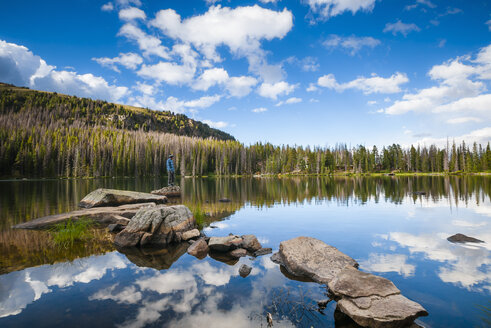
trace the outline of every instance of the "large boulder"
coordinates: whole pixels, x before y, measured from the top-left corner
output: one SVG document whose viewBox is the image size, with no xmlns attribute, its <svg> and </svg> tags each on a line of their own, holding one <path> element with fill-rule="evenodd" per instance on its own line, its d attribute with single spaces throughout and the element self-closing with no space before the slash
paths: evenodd
<svg viewBox="0 0 491 328">
<path fill-rule="evenodd" d="M 240 246 L 242 248 L 243 248 L 252 253 L 262 248 L 262 247 L 255 235 L 242 235 L 241 238 L 242 238 L 242 242 Z"/>
<path fill-rule="evenodd" d="M 152 208 L 146 208 L 138 211 L 124 230 L 117 234 L 114 241 L 117 246 L 124 247 L 131 247 L 141 245 L 156 245 L 165 246 L 172 243 L 180 242 L 182 239 L 182 233 L 196 228 L 196 222 L 190 210 L 184 205 L 167 206 L 163 205 L 159 205 Z"/>
<path fill-rule="evenodd" d="M 358 264 L 355 260 L 340 251 L 336 248 L 325 243 L 317 239 L 309 237 L 299 237 L 286 241 L 280 242 L 279 256 L 275 256 L 281 263 L 292 275 L 309 278 L 316 282 L 326 284 L 337 276 L 339 272 L 347 266 L 358 268 Z"/>
<path fill-rule="evenodd" d="M 168 186 L 157 190 L 151 191 L 152 194 L 158 195 L 162 195 L 170 198 L 171 197 L 180 197 L 181 195 L 181 188 L 178 186 Z"/>
<path fill-rule="evenodd" d="M 85 196 L 79 203 L 79 207 L 86 208 L 109 206 L 116 206 L 126 204 L 131 204 L 151 202 L 158 204 L 163 204 L 167 202 L 167 197 L 164 196 L 147 193 L 131 191 L 110 189 L 105 189 L 101 188 L 94 191 Z"/>
<path fill-rule="evenodd" d="M 236 249 L 240 247 L 243 240 L 241 237 L 234 235 L 228 235 L 230 236 L 222 237 L 211 237 L 208 243 L 210 250 L 218 252 L 227 252 Z"/>
<path fill-rule="evenodd" d="M 405 327 L 410 325 L 417 317 L 428 315 L 425 309 L 419 304 L 408 299 L 400 294 L 400 290 L 388 279 L 368 273 L 363 272 L 351 267 L 345 267 L 337 276 L 328 283 L 329 290 L 338 298 L 342 298 L 338 301 L 338 309 L 350 317 L 358 324 L 365 327 L 385 328 L 386 327 Z"/>
<path fill-rule="evenodd" d="M 90 219 L 102 225 L 117 224 L 126 226 L 131 218 L 142 208 L 155 207 L 156 203 L 144 203 L 140 204 L 131 204 L 114 207 L 101 207 L 85 209 L 38 218 L 24 223 L 13 226 L 13 228 L 20 229 L 43 229 L 48 228 L 56 224 L 71 220 L 75 221 L 83 218 Z"/>
</svg>

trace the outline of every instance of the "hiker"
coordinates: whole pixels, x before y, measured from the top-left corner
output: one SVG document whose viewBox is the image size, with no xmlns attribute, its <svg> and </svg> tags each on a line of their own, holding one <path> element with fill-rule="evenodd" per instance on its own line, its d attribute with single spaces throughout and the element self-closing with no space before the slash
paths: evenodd
<svg viewBox="0 0 491 328">
<path fill-rule="evenodd" d="M 174 166 L 173 159 L 174 155 L 170 154 L 168 159 L 166 162 L 167 169 L 168 175 L 168 186 L 174 186 L 175 171 Z"/>
</svg>

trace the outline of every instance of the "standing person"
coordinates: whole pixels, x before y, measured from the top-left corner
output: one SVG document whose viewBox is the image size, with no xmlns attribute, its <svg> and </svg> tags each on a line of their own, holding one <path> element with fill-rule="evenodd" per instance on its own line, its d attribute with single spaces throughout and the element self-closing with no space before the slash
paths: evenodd
<svg viewBox="0 0 491 328">
<path fill-rule="evenodd" d="M 166 162 L 167 169 L 168 175 L 168 186 L 174 186 L 175 171 L 174 166 L 173 159 L 174 155 L 170 154 L 168 159 Z"/>
</svg>

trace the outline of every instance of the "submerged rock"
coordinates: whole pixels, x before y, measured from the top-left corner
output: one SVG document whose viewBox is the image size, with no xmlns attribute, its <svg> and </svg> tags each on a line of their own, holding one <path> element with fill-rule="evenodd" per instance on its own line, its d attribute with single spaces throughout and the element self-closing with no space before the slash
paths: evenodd
<svg viewBox="0 0 491 328">
<path fill-rule="evenodd" d="M 132 191 L 109 189 L 100 188 L 90 193 L 81 200 L 78 207 L 87 208 L 109 206 L 116 206 L 126 204 L 153 202 L 157 204 L 162 204 L 167 202 L 167 198 L 165 196 L 155 195 L 149 193 L 145 193 Z"/>
<path fill-rule="evenodd" d="M 201 238 L 196 241 L 190 246 L 189 247 L 187 251 L 190 255 L 197 257 L 198 259 L 202 259 L 206 257 L 208 253 L 209 249 L 207 244 L 204 238 Z"/>
<path fill-rule="evenodd" d="M 164 246 L 173 243 L 182 241 L 182 233 L 193 229 L 197 226 L 195 220 L 191 212 L 186 206 L 182 205 L 169 206 L 162 205 L 151 208 L 145 208 L 138 211 L 125 229 L 115 236 L 115 244 L 121 247 L 132 247 L 140 244 L 143 245 L 151 244 Z"/>
<path fill-rule="evenodd" d="M 168 187 L 164 187 L 158 190 L 151 191 L 151 194 L 160 195 L 162 195 L 168 197 L 180 197 L 181 195 L 181 188 L 178 186 L 166 186 Z"/>
<path fill-rule="evenodd" d="M 239 275 L 244 278 L 248 276 L 250 273 L 252 269 L 250 266 L 243 264 L 239 269 Z"/>
<path fill-rule="evenodd" d="M 447 240 L 453 243 L 464 243 L 468 242 L 479 243 L 484 243 L 484 241 L 471 237 L 465 235 L 460 233 L 458 233 L 447 238 Z"/>
<path fill-rule="evenodd" d="M 299 237 L 286 241 L 280 242 L 279 259 L 284 267 L 293 275 L 306 277 L 318 283 L 327 283 L 336 277 L 338 273 L 347 266 L 358 268 L 358 263 L 353 259 L 340 251 L 336 248 L 328 245 L 317 239 L 309 237 Z"/>
</svg>

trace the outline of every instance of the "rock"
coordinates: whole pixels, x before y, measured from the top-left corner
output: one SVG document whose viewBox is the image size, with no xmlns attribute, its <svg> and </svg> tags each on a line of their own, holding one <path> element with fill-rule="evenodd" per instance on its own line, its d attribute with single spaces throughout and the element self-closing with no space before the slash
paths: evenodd
<svg viewBox="0 0 491 328">
<path fill-rule="evenodd" d="M 124 226 L 120 224 L 116 223 L 114 224 L 112 224 L 108 225 L 107 230 L 110 232 L 118 232 L 124 229 Z"/>
<path fill-rule="evenodd" d="M 247 251 L 245 249 L 239 248 L 234 250 L 233 250 L 228 253 L 230 256 L 238 258 L 247 256 Z"/>
<path fill-rule="evenodd" d="M 117 247 L 118 251 L 123 254 L 133 263 L 140 267 L 147 267 L 154 268 L 158 270 L 165 270 L 170 268 L 174 262 L 175 262 L 184 254 L 185 254 L 188 247 L 188 243 L 171 244 L 164 248 L 154 248 L 150 247 L 140 248 L 136 247 L 128 248 L 121 248 Z"/>
<path fill-rule="evenodd" d="M 228 265 L 233 266 L 239 261 L 239 258 L 230 255 L 229 252 L 218 252 L 209 250 L 211 251 L 208 254 L 209 256 L 215 260 L 222 262 Z"/>
<path fill-rule="evenodd" d="M 187 240 L 200 237 L 200 231 L 197 229 L 194 229 L 187 231 L 182 234 L 182 240 Z"/>
<path fill-rule="evenodd" d="M 249 251 L 250 252 L 254 252 L 262 248 L 262 247 L 258 240 L 257 240 L 256 236 L 252 235 L 242 235 L 241 237 L 242 239 L 241 248 L 243 248 Z"/>
<path fill-rule="evenodd" d="M 364 327 L 382 328 L 395 327 L 405 327 L 410 326 L 417 317 L 429 315 L 425 309 L 419 304 L 408 299 L 400 294 L 396 294 L 385 297 L 375 296 L 364 297 L 352 299 L 348 297 L 342 298 L 337 305 L 340 311 L 346 314 L 358 324 Z"/>
<path fill-rule="evenodd" d="M 168 187 L 164 187 L 158 190 L 151 191 L 151 194 L 160 195 L 162 195 L 170 198 L 171 197 L 180 197 L 181 195 L 181 188 L 178 186 L 166 186 Z"/>
<path fill-rule="evenodd" d="M 213 229 L 217 229 L 219 227 L 212 225 L 210 225 L 209 228 Z"/>
<path fill-rule="evenodd" d="M 279 253 L 282 265 L 293 275 L 306 277 L 316 282 L 326 284 L 338 275 L 337 274 L 347 266 L 358 268 L 358 264 L 355 260 L 333 247 L 328 245 L 317 239 L 309 237 L 298 237 L 290 240 L 281 242 Z"/>
<path fill-rule="evenodd" d="M 144 244 L 148 244 L 164 246 L 173 243 L 180 242 L 182 238 L 182 233 L 193 229 L 197 226 L 195 220 L 190 210 L 184 205 L 167 206 L 163 205 L 159 205 L 151 208 L 144 208 L 138 211 L 125 229 L 116 236 L 114 241 L 117 246 L 122 247 L 126 247 L 137 246 L 140 242 L 142 236 L 146 233 L 150 235 L 145 235 Z"/>
<path fill-rule="evenodd" d="M 219 199 L 219 202 L 227 203 L 232 201 L 231 200 L 227 198 L 226 198 Z"/>
<path fill-rule="evenodd" d="M 400 293 L 399 289 L 388 279 L 378 276 L 360 271 L 352 267 L 347 267 L 338 273 L 338 275 L 328 283 L 329 290 L 336 296 L 341 297 L 347 296 L 353 298 L 375 296 L 373 295 L 384 297 Z"/>
<path fill-rule="evenodd" d="M 29 221 L 24 223 L 13 226 L 12 228 L 21 229 L 44 229 L 56 224 L 70 220 L 77 220 L 83 218 L 88 218 L 102 225 L 113 224 L 118 224 L 127 225 L 130 220 L 128 219 L 133 217 L 139 209 L 156 206 L 155 203 L 144 203 L 140 204 L 131 204 L 114 207 L 102 207 L 78 210 L 66 213 L 48 216 Z"/>
<path fill-rule="evenodd" d="M 204 238 L 201 238 L 196 241 L 190 246 L 189 247 L 187 251 L 190 255 L 197 257 L 198 259 L 202 259 L 206 257 L 209 249 L 207 244 Z"/>
<path fill-rule="evenodd" d="M 78 207 L 86 208 L 111 206 L 115 206 L 129 204 L 152 202 L 159 204 L 167 203 L 167 199 L 165 196 L 155 195 L 148 193 L 136 192 L 132 191 L 109 189 L 100 188 L 90 193 L 81 200 Z"/>
<path fill-rule="evenodd" d="M 273 254 L 270 258 L 270 260 L 277 264 L 282 264 L 281 260 L 281 256 L 280 256 L 279 252 L 277 252 Z"/>
<path fill-rule="evenodd" d="M 239 275 L 244 278 L 248 276 L 250 273 L 252 269 L 250 266 L 243 264 L 239 269 Z"/>
<path fill-rule="evenodd" d="M 447 238 L 447 240 L 453 243 L 464 243 L 468 242 L 479 243 L 484 243 L 484 241 L 471 237 L 465 235 L 460 233 L 458 233 Z"/>
<path fill-rule="evenodd" d="M 367 327 L 404 327 L 410 325 L 417 317 L 427 315 L 426 311 L 421 305 L 408 299 L 400 294 L 400 290 L 389 280 L 372 274 L 363 272 L 351 267 L 345 267 L 337 276 L 328 283 L 329 291 L 341 300 L 338 301 L 338 309 L 353 319 L 357 324 Z"/>
<path fill-rule="evenodd" d="M 221 252 L 225 252 L 236 249 L 240 246 L 242 242 L 242 238 L 239 237 L 234 235 L 230 235 L 226 237 L 211 237 L 208 243 L 209 248 L 214 251 Z"/>
<path fill-rule="evenodd" d="M 272 253 L 272 249 L 270 248 L 260 248 L 260 249 L 254 252 L 254 256 L 256 257 Z"/>
</svg>

